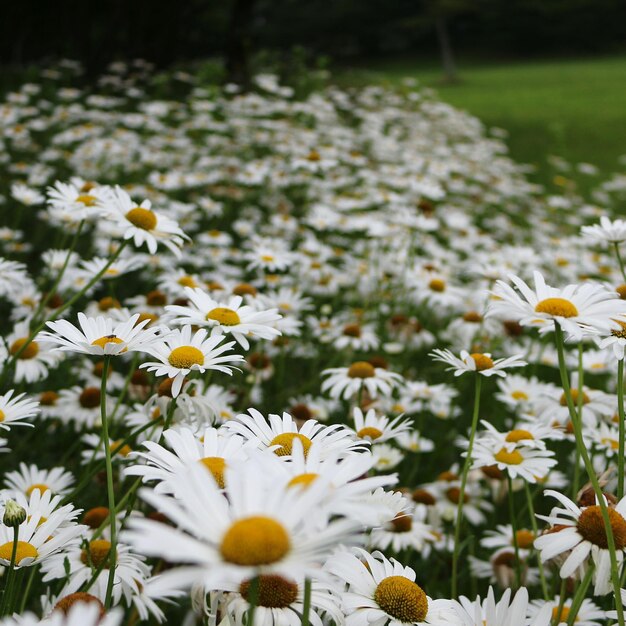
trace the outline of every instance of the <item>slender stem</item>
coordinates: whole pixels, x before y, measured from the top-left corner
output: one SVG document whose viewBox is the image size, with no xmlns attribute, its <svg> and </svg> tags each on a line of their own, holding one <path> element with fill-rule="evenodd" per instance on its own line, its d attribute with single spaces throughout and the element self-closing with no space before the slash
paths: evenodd
<svg viewBox="0 0 626 626">
<path fill-rule="evenodd" d="M 555 321 L 555 338 L 558 354 L 559 368 L 561 381 L 574 430 L 577 448 L 578 448 L 601 511 L 604 523 L 611 566 L 611 575 L 619 626 L 624 626 L 624 613 L 621 599 L 619 570 L 617 561 L 614 537 L 606 500 L 584 443 L 582 432 L 582 421 L 579 421 L 577 412 L 573 402 L 567 369 L 565 364 L 563 331 L 559 324 Z"/>
<path fill-rule="evenodd" d="M 476 430 L 477 430 L 480 401 L 480 395 L 482 378 L 480 374 L 476 373 L 475 384 L 475 393 L 474 404 L 471 427 L 469 442 L 466 456 L 462 472 L 460 489 L 455 526 L 452 568 L 451 596 L 454 600 L 457 596 L 458 582 L 458 564 L 460 549 L 460 534 L 463 516 L 463 509 L 467 479 L 472 460 L 471 458 Z"/>
<path fill-rule="evenodd" d="M 260 576 L 255 576 L 250 582 L 248 602 L 249 602 L 249 608 L 247 616 L 246 626 L 254 626 L 254 617 L 256 609 L 258 602 L 260 590 Z"/>
<path fill-rule="evenodd" d="M 309 616 L 311 604 L 311 600 L 312 582 L 310 578 L 306 578 L 304 586 L 303 611 L 302 616 L 301 626 L 309 626 Z"/>
<path fill-rule="evenodd" d="M 113 482 L 113 473 L 111 449 L 108 430 L 108 421 L 106 411 L 106 385 L 111 356 L 105 355 L 102 374 L 101 391 L 101 408 L 102 438 L 105 455 L 109 515 L 111 544 L 109 556 L 109 572 L 104 605 L 106 609 L 110 608 L 115 575 L 117 551 L 116 546 L 116 517 L 115 496 Z"/>
<path fill-rule="evenodd" d="M 134 352 L 130 365 L 129 371 L 125 379 L 123 387 L 121 390 L 114 407 L 111 416 L 111 421 L 113 422 L 121 404 L 125 397 L 129 385 L 133 375 L 135 373 L 137 364 L 139 357 L 139 352 Z"/>
<path fill-rule="evenodd" d="M 591 582 L 594 570 L 594 563 L 591 561 L 583 579 L 577 589 L 568 613 L 567 620 L 568 626 L 572 626 L 577 621 L 576 618 L 587 592 L 589 586 Z"/>
<path fill-rule="evenodd" d="M 528 482 L 524 481 L 524 484 L 528 507 L 531 525 L 534 536 L 538 538 L 538 528 L 534 510 L 533 499 Z M 539 552 L 537 550 L 536 554 L 542 590 L 544 598 L 547 602 L 549 599 L 549 594 L 543 564 L 541 560 Z"/>
<path fill-rule="evenodd" d="M 551 626 L 557 626 L 561 621 L 560 617 L 563 611 L 565 601 L 565 597 L 567 580 L 565 578 L 561 580 L 559 595 L 559 602 L 556 614 L 553 610 L 553 616 L 551 622 Z"/>
<path fill-rule="evenodd" d="M 625 440 L 625 429 L 624 400 L 624 359 L 618 360 L 617 386 L 618 406 L 619 428 L 618 470 L 618 487 L 617 500 L 621 500 L 624 495 L 624 470 Z"/>
<path fill-rule="evenodd" d="M 142 481 L 142 477 L 138 477 L 128 490 L 126 491 L 124 495 L 116 504 L 115 514 L 117 515 L 124 507 L 128 501 L 134 494 L 136 490 L 140 485 Z M 97 539 L 103 532 L 106 527 L 110 521 L 105 519 L 102 523 L 94 532 L 91 537 L 91 541 Z"/>
<path fill-rule="evenodd" d="M 11 557 L 9 568 L 6 577 L 6 584 L 0 607 L 0 615 L 4 616 L 4 615 L 8 614 L 12 604 L 12 597 L 15 574 L 15 565 L 17 553 L 19 533 L 19 524 L 13 527 L 14 534 Z"/>
<path fill-rule="evenodd" d="M 22 596 L 19 609 L 20 614 L 24 613 L 27 601 L 29 597 L 30 593 L 37 569 L 37 565 L 33 565 L 30 570 L 25 590 Z"/>
<path fill-rule="evenodd" d="M 513 543 L 515 555 L 515 578 L 516 588 L 520 587 L 522 582 L 521 573 L 521 566 L 517 533 L 516 519 L 513 500 L 513 493 L 512 480 L 510 475 L 507 471 L 508 502 L 509 508 L 509 515 L 511 522 Z"/>
<path fill-rule="evenodd" d="M 614 242 L 614 248 L 619 264 L 622 276 L 625 282 L 626 280 L 626 273 L 623 260 L 622 261 L 621 255 L 619 249 L 619 244 L 618 242 Z"/>
</svg>

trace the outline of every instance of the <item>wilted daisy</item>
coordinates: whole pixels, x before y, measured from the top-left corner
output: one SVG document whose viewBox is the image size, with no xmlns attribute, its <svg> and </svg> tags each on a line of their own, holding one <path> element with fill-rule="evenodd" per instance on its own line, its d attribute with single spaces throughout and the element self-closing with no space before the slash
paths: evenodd
<svg viewBox="0 0 626 626">
<path fill-rule="evenodd" d="M 89 318 L 79 311 L 78 318 L 80 330 L 66 320 L 47 322 L 48 327 L 52 329 L 54 333 L 44 332 L 40 333 L 42 340 L 58 345 L 57 350 L 101 356 L 115 356 L 131 351 L 147 351 L 148 346 L 157 338 L 158 328 L 144 329 L 150 320 L 139 321 L 139 314 L 134 315 L 126 321 L 120 322 L 108 317 Z"/>
<path fill-rule="evenodd" d="M 348 585 L 347 591 L 340 594 L 348 622 L 353 626 L 365 626 L 374 623 L 380 626 L 400 626 L 408 624 L 423 626 L 448 626 L 456 621 L 452 602 L 448 600 L 431 600 L 415 581 L 416 575 L 413 569 L 403 566 L 395 559 L 389 560 L 379 552 L 370 553 L 359 549 L 355 554 L 345 552 L 337 554 L 328 561 L 326 566 L 329 571 Z"/>
<path fill-rule="evenodd" d="M 626 301 L 620 299 L 618 294 L 601 285 L 591 283 L 571 284 L 561 289 L 548 286 L 540 272 L 535 271 L 533 275 L 536 288 L 532 289 L 520 278 L 511 274 L 510 279 L 519 292 L 501 280 L 497 282 L 493 292 L 497 299 L 491 301 L 487 315 L 495 315 L 503 319 L 516 320 L 520 325 L 538 327 L 540 333 L 553 331 L 557 322 L 569 336 L 579 339 L 586 333 L 592 333 L 599 330 L 621 329 L 615 319 L 626 319 Z"/>
<path fill-rule="evenodd" d="M 188 306 L 171 305 L 167 306 L 168 316 L 174 324 L 188 324 L 211 327 L 211 335 L 217 334 L 230 333 L 237 342 L 245 349 L 249 348 L 247 337 L 255 337 L 265 339 L 272 339 L 281 334 L 275 327 L 275 323 L 282 318 L 275 309 L 271 309 L 259 311 L 248 305 L 242 305 L 243 298 L 239 295 L 231 296 L 226 302 L 218 302 L 200 289 L 185 288 L 185 292 L 190 301 Z"/>
<path fill-rule="evenodd" d="M 523 367 L 527 365 L 525 361 L 521 359 L 521 355 L 517 355 L 505 358 L 493 360 L 490 353 L 473 353 L 471 354 L 464 350 L 460 351 L 460 358 L 455 356 L 452 352 L 446 349 L 435 349 L 430 353 L 433 359 L 450 365 L 447 371 L 454 371 L 454 376 L 459 376 L 467 372 L 475 372 L 487 377 L 494 375 L 501 377 L 506 377 L 505 369 L 519 367 Z"/>
<path fill-rule="evenodd" d="M 216 370 L 231 376 L 234 368 L 231 364 L 242 362 L 243 356 L 236 354 L 224 354 L 232 349 L 234 342 L 222 343 L 224 337 L 220 335 L 207 338 L 207 333 L 206 329 L 200 329 L 192 336 L 191 326 L 185 326 L 181 329 L 176 329 L 165 336 L 147 346 L 145 351 L 160 360 L 143 363 L 140 367 L 153 371 L 158 376 L 166 376 L 173 380 L 172 387 L 172 397 L 177 397 L 182 387 L 185 377 L 193 371 L 203 373 L 208 370 Z"/>
<path fill-rule="evenodd" d="M 366 361 L 358 361 L 353 363 L 348 367 L 332 368 L 323 370 L 321 374 L 328 377 L 322 384 L 321 389 L 328 392 L 332 398 L 350 399 L 362 389 L 366 391 L 371 398 L 391 395 L 392 390 L 403 383 L 403 377 L 397 373 L 391 372 L 383 368 L 377 367 Z"/>
</svg>

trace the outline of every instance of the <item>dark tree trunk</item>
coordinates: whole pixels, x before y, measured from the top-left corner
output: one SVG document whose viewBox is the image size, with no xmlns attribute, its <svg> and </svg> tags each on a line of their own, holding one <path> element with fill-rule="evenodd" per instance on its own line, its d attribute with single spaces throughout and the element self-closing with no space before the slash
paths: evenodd
<svg viewBox="0 0 626 626">
<path fill-rule="evenodd" d="M 448 30 L 446 18 L 442 13 L 438 12 L 435 17 L 435 24 L 440 50 L 444 72 L 444 80 L 447 82 L 457 82 L 458 78 L 456 64 Z"/>
<path fill-rule="evenodd" d="M 226 48 L 226 61 L 227 81 L 236 83 L 246 89 L 250 86 L 250 27 L 252 22 L 253 10 L 257 0 L 233 0 L 233 5 Z"/>
</svg>

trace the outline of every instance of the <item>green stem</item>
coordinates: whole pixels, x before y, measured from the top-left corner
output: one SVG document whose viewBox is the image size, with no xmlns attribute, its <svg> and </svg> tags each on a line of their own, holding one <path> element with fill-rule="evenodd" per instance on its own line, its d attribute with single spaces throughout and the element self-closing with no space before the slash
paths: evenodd
<svg viewBox="0 0 626 626">
<path fill-rule="evenodd" d="M 139 352 L 134 352 L 131 362 L 129 371 L 125 379 L 123 387 L 121 390 L 114 407 L 111 416 L 111 422 L 113 422 L 121 404 L 125 397 L 127 392 L 127 390 L 133 375 L 135 373 L 137 364 L 139 357 Z"/>
<path fill-rule="evenodd" d="M 578 415 L 572 397 L 568 374 L 565 362 L 563 329 L 555 321 L 555 338 L 558 355 L 560 377 L 574 431 L 577 446 L 600 508 L 604 523 L 611 566 L 611 575 L 619 626 L 624 626 L 624 613 L 621 599 L 619 574 L 614 537 L 609 515 L 607 504 L 592 463 L 584 443 L 582 432 L 582 421 L 578 421 Z"/>
<path fill-rule="evenodd" d="M 463 516 L 463 509 L 467 479 L 472 460 L 471 458 L 475 435 L 477 429 L 479 413 L 481 384 L 482 378 L 480 374 L 476 373 L 475 384 L 475 393 L 474 404 L 471 427 L 469 442 L 466 456 L 462 472 L 459 499 L 457 506 L 457 513 L 455 525 L 453 557 L 452 566 L 451 595 L 452 599 L 456 599 L 458 586 L 458 564 L 460 549 L 460 534 Z"/>
<path fill-rule="evenodd" d="M 533 499 L 528 482 L 524 481 L 525 491 L 527 500 L 528 508 L 532 530 L 535 537 L 538 537 L 538 528 L 534 510 Z M 537 550 L 536 554 L 542 590 L 544 598 L 547 602 L 549 599 L 549 594 L 543 564 L 541 560 L 539 552 Z"/>
<path fill-rule="evenodd" d="M 619 249 L 619 244 L 618 242 L 614 242 L 614 247 L 617 259 L 618 259 L 619 264 L 622 276 L 625 282 L 626 282 L 626 273 L 624 265 Z"/>
<path fill-rule="evenodd" d="M 624 495 L 624 466 L 625 444 L 625 429 L 624 400 L 624 359 L 618 360 L 617 386 L 618 406 L 619 428 L 618 470 L 618 479 L 617 500 L 621 500 Z"/>
<path fill-rule="evenodd" d="M 247 616 L 246 626 L 254 626 L 254 617 L 256 609 L 258 603 L 260 588 L 260 580 L 259 576 L 255 576 L 250 582 L 248 603 L 250 604 Z"/>
<path fill-rule="evenodd" d="M 30 568 L 30 570 L 25 590 L 22 596 L 19 609 L 19 613 L 22 614 L 24 613 L 25 609 L 30 593 L 35 576 L 37 570 L 37 566 L 35 565 Z"/>
<path fill-rule="evenodd" d="M 520 587 L 522 582 L 521 571 L 521 566 L 517 533 L 517 528 L 515 512 L 513 500 L 513 491 L 512 480 L 510 475 L 507 471 L 508 502 L 509 508 L 509 515 L 511 523 L 513 538 L 513 543 L 516 563 L 515 568 L 515 578 L 516 588 Z"/>
<path fill-rule="evenodd" d="M 556 613 L 554 613 L 551 622 L 551 626 L 557 626 L 561 622 L 560 617 L 562 614 L 565 601 L 566 585 L 568 579 L 561 579 L 560 589 L 559 594 L 559 602 Z"/>
<path fill-rule="evenodd" d="M 111 544 L 109 556 L 109 572 L 104 605 L 107 610 L 110 608 L 115 575 L 117 551 L 116 546 L 116 520 L 115 497 L 113 481 L 113 473 L 111 449 L 108 428 L 108 421 L 106 411 L 106 388 L 107 378 L 111 356 L 105 355 L 102 375 L 101 390 L 101 408 L 102 438 L 105 455 L 109 515 Z"/>
<path fill-rule="evenodd" d="M 311 604 L 311 599 L 312 583 L 311 579 L 307 578 L 306 577 L 304 587 L 303 610 L 302 617 L 301 626 L 309 626 L 309 616 Z"/>
<path fill-rule="evenodd" d="M 6 584 L 0 607 L 0 615 L 3 616 L 8 614 L 12 607 L 12 597 L 15 574 L 15 566 L 19 537 L 19 525 L 13 526 L 14 534 L 11 557 L 9 568 L 6 577 Z"/>
<path fill-rule="evenodd" d="M 593 575 L 594 565 L 592 560 L 583 579 L 577 589 L 568 613 L 567 622 L 568 626 L 572 626 L 577 621 L 576 618 L 585 597 Z"/>
</svg>

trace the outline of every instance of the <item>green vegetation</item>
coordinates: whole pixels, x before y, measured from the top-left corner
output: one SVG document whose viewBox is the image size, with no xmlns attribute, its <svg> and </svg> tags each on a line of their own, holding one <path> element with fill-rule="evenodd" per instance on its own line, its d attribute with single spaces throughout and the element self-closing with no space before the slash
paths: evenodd
<svg viewBox="0 0 626 626">
<path fill-rule="evenodd" d="M 442 84 L 440 67 L 434 63 L 422 64 L 405 61 L 371 65 L 366 69 L 339 73 L 339 80 L 344 84 L 351 81 L 360 84 L 373 81 L 398 84 L 406 77 L 415 78 L 423 85 L 435 88 L 443 100 L 474 114 L 487 125 L 501 127 L 509 132 L 508 142 L 512 156 L 519 161 L 535 164 L 540 170 L 539 178 L 545 181 L 551 176 L 545 160 L 547 155 L 558 155 L 572 162 L 589 162 L 595 164 L 605 173 L 619 170 L 618 158 L 626 152 L 626 56 L 580 60 L 516 62 L 506 63 L 461 63 L 461 82 L 457 84 Z"/>
</svg>

